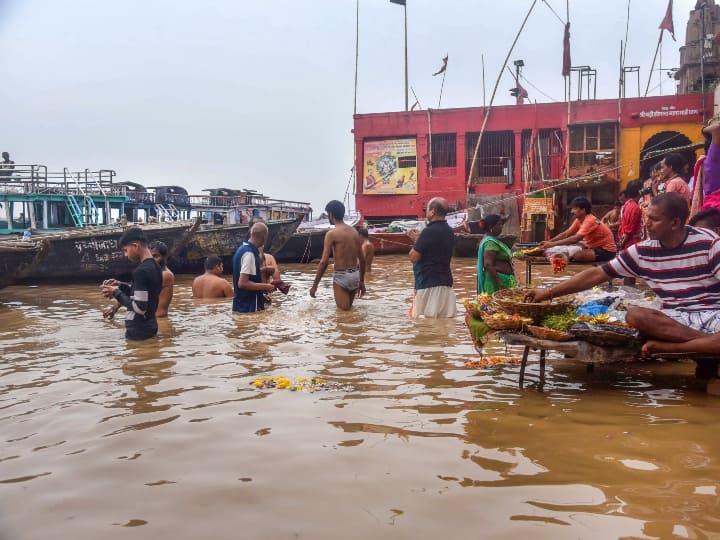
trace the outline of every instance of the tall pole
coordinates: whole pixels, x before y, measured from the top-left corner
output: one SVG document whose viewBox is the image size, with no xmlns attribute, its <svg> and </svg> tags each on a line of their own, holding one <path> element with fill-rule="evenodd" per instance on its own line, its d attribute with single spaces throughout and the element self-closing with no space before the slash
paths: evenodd
<svg viewBox="0 0 720 540">
<path fill-rule="evenodd" d="M 702 117 L 703 125 L 705 121 L 705 87 L 704 64 L 704 52 L 706 35 L 705 37 L 705 10 L 706 4 L 704 1 L 701 8 L 701 14 L 702 18 L 701 25 L 700 48 L 700 64 L 701 86 Z"/>
<path fill-rule="evenodd" d="M 485 71 L 484 54 L 481 54 L 482 73 L 482 77 L 483 99 L 483 107 L 487 106 L 486 105 L 486 90 Z"/>
<path fill-rule="evenodd" d="M 403 2 L 404 14 L 404 44 L 405 76 L 405 110 L 408 111 L 408 56 L 407 33 L 407 0 Z"/>
<path fill-rule="evenodd" d="M 522 99 L 523 99 L 520 94 L 519 81 L 520 70 L 520 66 L 517 62 L 515 65 L 516 69 L 515 77 L 517 94 L 516 99 L 516 103 L 517 105 L 521 104 Z"/>
<path fill-rule="evenodd" d="M 355 69 L 354 92 L 354 114 L 357 114 L 357 95 L 358 73 L 359 44 L 359 0 L 356 0 L 356 45 L 355 50 L 356 54 L 355 61 Z"/>
</svg>

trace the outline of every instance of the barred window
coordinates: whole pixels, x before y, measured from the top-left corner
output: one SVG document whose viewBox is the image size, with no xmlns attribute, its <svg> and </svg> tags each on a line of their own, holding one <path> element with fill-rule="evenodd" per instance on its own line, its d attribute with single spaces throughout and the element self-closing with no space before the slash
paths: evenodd
<svg viewBox="0 0 720 540">
<path fill-rule="evenodd" d="M 514 178 L 514 149 L 515 139 L 512 131 L 484 132 L 475 166 L 471 172 L 471 179 L 478 183 L 511 183 Z M 473 154 L 479 137 L 479 133 L 466 133 L 466 170 L 471 170 Z"/>
<path fill-rule="evenodd" d="M 456 134 L 434 134 L 431 138 L 431 154 L 432 158 L 431 165 L 434 168 L 445 168 L 457 166 L 456 153 Z"/>
</svg>

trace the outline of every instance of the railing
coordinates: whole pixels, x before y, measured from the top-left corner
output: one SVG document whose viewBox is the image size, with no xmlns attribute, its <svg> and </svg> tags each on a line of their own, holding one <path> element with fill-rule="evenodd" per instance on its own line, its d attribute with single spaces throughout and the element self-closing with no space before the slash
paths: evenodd
<svg viewBox="0 0 720 540">
<path fill-rule="evenodd" d="M 61 171 L 49 172 L 46 166 L 33 164 L 15 164 L 13 169 L 0 169 L 0 192 L 6 193 L 43 194 L 69 194 L 73 195 L 107 197 L 108 193 L 115 194 L 115 189 L 112 180 L 115 175 L 114 171 L 105 169 L 94 171 L 87 169 L 83 171 L 71 171 L 66 168 Z"/>
</svg>

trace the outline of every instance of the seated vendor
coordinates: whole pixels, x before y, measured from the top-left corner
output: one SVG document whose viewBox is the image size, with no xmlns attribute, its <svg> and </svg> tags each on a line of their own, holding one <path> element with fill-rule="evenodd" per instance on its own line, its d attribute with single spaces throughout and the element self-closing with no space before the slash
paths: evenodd
<svg viewBox="0 0 720 540">
<path fill-rule="evenodd" d="M 528 299 L 537 302 L 588 289 L 612 278 L 628 277 L 643 278 L 662 302 L 662 310 L 630 306 L 627 312 L 626 323 L 654 342 L 655 351 L 659 342 L 678 344 L 705 337 L 709 334 L 720 332 L 720 237 L 710 231 L 685 225 L 689 212 L 688 204 L 682 195 L 672 192 L 653 197 L 648 209 L 646 223 L 649 238 L 631 246 L 603 265 L 589 268 L 552 287 L 531 289 L 527 295 Z"/>
<path fill-rule="evenodd" d="M 575 219 L 568 229 L 547 241 L 541 243 L 540 247 L 544 250 L 546 257 L 565 256 L 569 261 L 580 262 L 609 261 L 616 255 L 616 245 L 612 231 L 594 215 L 591 212 L 591 203 L 585 197 L 577 197 L 571 201 L 571 212 Z"/>
</svg>

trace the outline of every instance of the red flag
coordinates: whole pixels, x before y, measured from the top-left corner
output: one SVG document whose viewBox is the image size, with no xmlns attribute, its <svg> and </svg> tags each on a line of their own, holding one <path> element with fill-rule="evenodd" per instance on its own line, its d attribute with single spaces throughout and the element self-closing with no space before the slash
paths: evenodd
<svg viewBox="0 0 720 540">
<path fill-rule="evenodd" d="M 520 100 L 529 98 L 527 90 L 517 81 L 518 96 Z"/>
<path fill-rule="evenodd" d="M 672 8 L 673 0 L 669 0 L 667 9 L 664 17 L 659 26 L 659 29 L 668 31 L 671 35 L 674 41 L 676 40 L 674 33 L 674 25 L 672 15 Z"/>
<path fill-rule="evenodd" d="M 438 75 L 446 71 L 447 67 L 448 60 L 448 56 L 446 55 L 443 59 L 443 64 L 441 68 L 436 72 L 431 75 L 435 76 Z"/>
<path fill-rule="evenodd" d="M 565 25 L 563 44 L 563 53 L 562 76 L 565 77 L 570 75 L 571 64 L 570 47 L 570 24 L 568 21 Z"/>
</svg>

